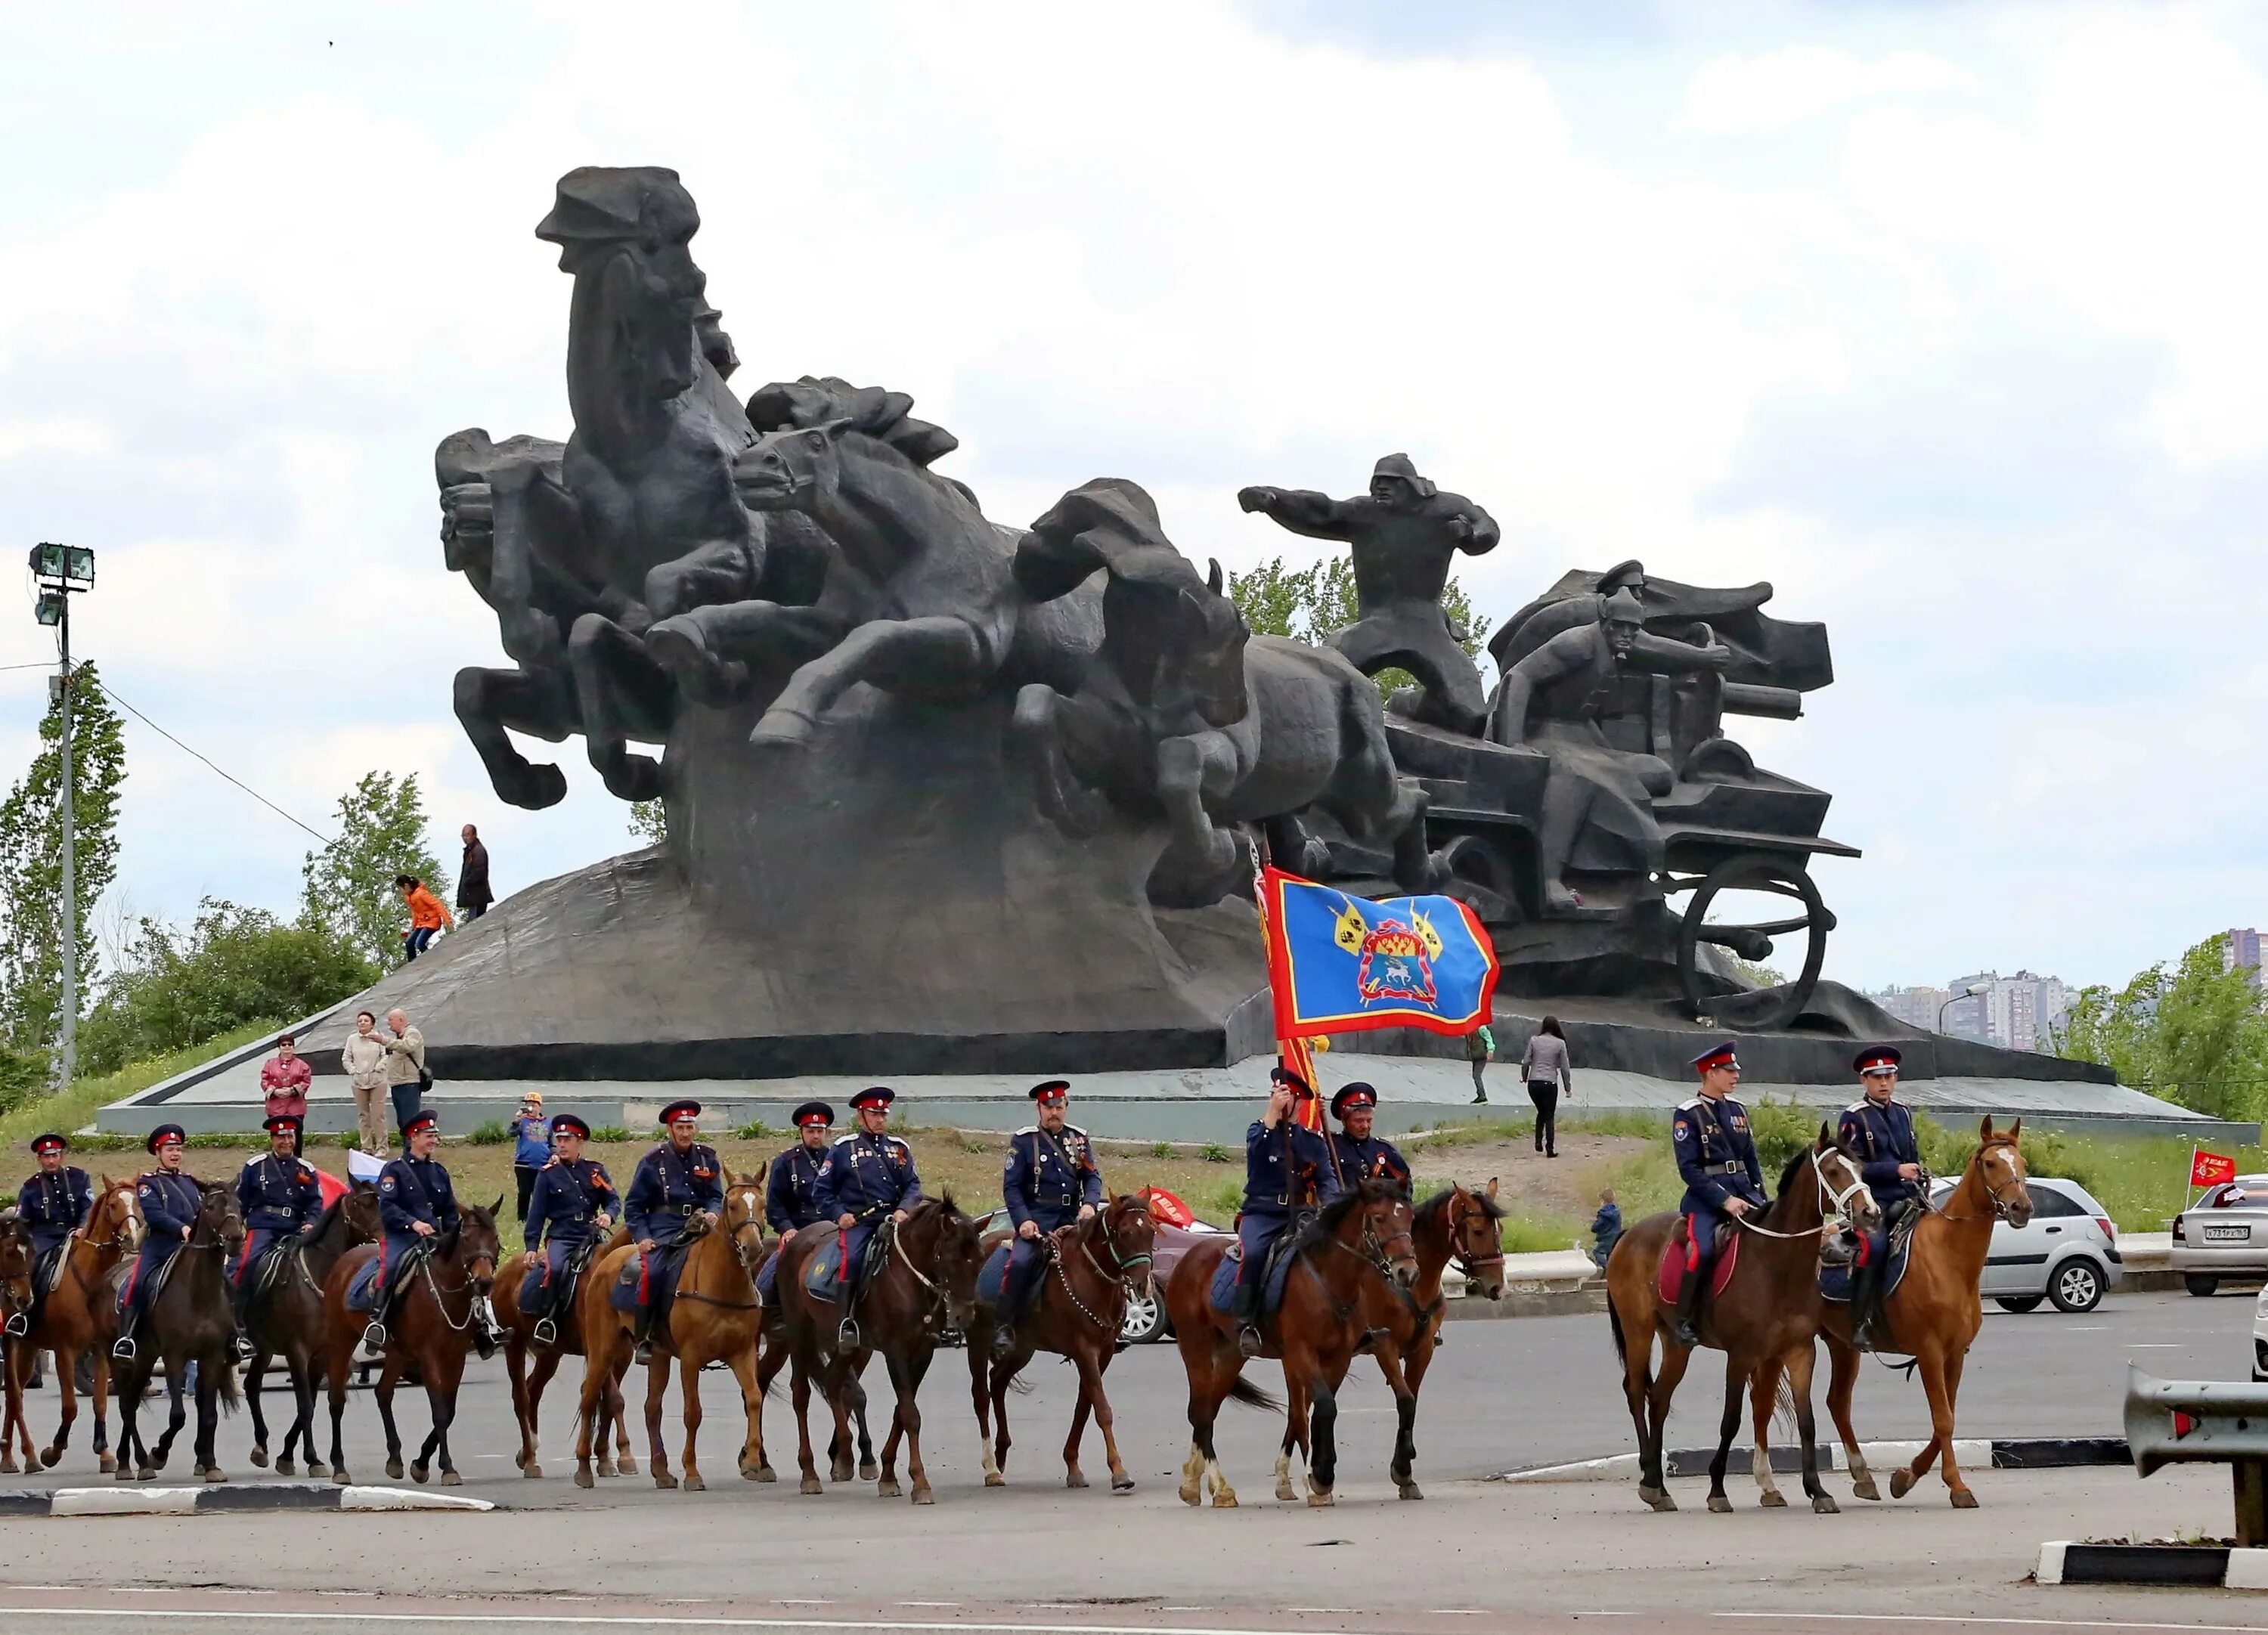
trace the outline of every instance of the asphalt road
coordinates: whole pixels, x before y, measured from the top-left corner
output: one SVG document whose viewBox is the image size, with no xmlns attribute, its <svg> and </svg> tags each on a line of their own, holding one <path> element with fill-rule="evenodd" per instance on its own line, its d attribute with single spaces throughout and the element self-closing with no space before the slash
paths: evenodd
<svg viewBox="0 0 2268 1635">
<path fill-rule="evenodd" d="M 2043 1308 L 2021 1316 L 1990 1307 L 1964 1379 L 1959 1425 L 1962 1436 L 2118 1435 L 2127 1362 L 2165 1378 L 2242 1378 L 2248 1369 L 2251 1296 L 2117 1295 L 2084 1317 Z M 1631 1450 L 1634 1447 L 1603 1315 L 1452 1323 L 1425 1389 L 1418 1424 L 1420 1481 L 1462 1479 Z M 668 1500 L 644 1477 L 610 1482 L 587 1494 L 569 1483 L 577 1363 L 562 1371 L 545 1397 L 544 1482 L 524 1481 L 511 1462 L 517 1443 L 501 1359 L 472 1364 L 452 1444 L 468 1492 L 524 1506 Z M 1171 1343 L 1123 1351 L 1107 1375 L 1123 1455 L 1138 1482 L 1175 1478 L 1188 1446 L 1185 1380 Z M 941 1351 L 921 1395 L 928 1468 L 939 1490 L 982 1484 L 963 1352 Z M 1061 1445 L 1077 1388 L 1069 1369 L 1042 1357 L 1027 1372 L 1032 1392 L 1012 1397 L 1011 1480 L 1061 1482 Z M 1381 1475 L 1392 1445 L 1392 1402 L 1373 1366 L 1359 1364 L 1341 1402 L 1343 1481 Z M 1859 1431 L 1868 1440 L 1926 1437 L 1926 1407 L 1919 1384 L 1870 1364 L 1857 1395 Z M 1223 1410 L 1218 1447 L 1233 1479 L 1248 1487 L 1270 1472 L 1281 1418 L 1232 1404 Z M 729 1374 L 704 1375 L 703 1475 L 721 1487 L 733 1477 L 740 1425 Z M 1672 1411 L 1672 1446 L 1708 1446 L 1721 1402 L 1721 1368 L 1712 1358 L 1696 1364 Z M 348 1462 L 358 1481 L 382 1479 L 383 1440 L 369 1392 L 351 1394 L 343 1430 Z M 767 1454 L 794 1494 L 794 1427 L 784 1389 L 766 1409 Z M 248 1415 L 223 1420 L 219 1455 L 232 1480 L 255 1480 Z M 1 1482 L 47 1485 L 94 1476 L 84 1411 L 73 1447 L 57 1470 Z M 413 1448 L 430 1424 L 422 1391 L 397 1396 L 397 1419 Z M 27 1397 L 36 1437 L 44 1441 L 55 1413 L 52 1389 Z M 672 1386 L 662 1429 L 673 1468 L 678 1463 L 683 1436 Z M 887 1413 L 887 1381 L 878 1366 L 867 1377 L 878 1440 Z M 288 1390 L 266 1396 L 275 1444 L 290 1413 Z M 1090 1426 L 1083 1462 L 1091 1479 L 1104 1470 L 1099 1436 Z M 632 1376 L 634 1440 L 643 1461 L 645 1447 Z M 328 1419 L 319 1401 L 319 1447 L 328 1450 Z M 823 1464 L 826 1425 L 815 1412 L 814 1429 Z M 177 1478 L 189 1462 L 182 1446 L 167 1474 Z M 1276 1366 L 1260 1363 L 1251 1376 L 1265 1385 Z"/>
</svg>

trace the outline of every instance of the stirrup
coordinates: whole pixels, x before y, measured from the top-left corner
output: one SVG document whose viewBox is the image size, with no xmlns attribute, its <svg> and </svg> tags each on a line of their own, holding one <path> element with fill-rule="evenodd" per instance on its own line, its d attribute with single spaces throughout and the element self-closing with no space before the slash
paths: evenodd
<svg viewBox="0 0 2268 1635">
<path fill-rule="evenodd" d="M 633 1354 L 632 1360 L 633 1365 L 642 1365 L 650 1363 L 652 1358 L 652 1341 L 649 1338 L 640 1338 L 637 1343 Z"/>
<path fill-rule="evenodd" d="M 373 1318 L 365 1327 L 360 1343 L 364 1350 L 374 1356 L 385 1351 L 388 1339 L 387 1331 L 382 1321 Z"/>
<path fill-rule="evenodd" d="M 256 1348 L 247 1335 L 240 1330 L 232 1337 L 232 1351 L 236 1360 L 242 1363 L 250 1363 L 257 1355 Z"/>
<path fill-rule="evenodd" d="M 548 1315 L 538 1320 L 532 1329 L 531 1337 L 534 1344 L 544 1346 L 556 1344 L 558 1337 L 556 1329 L 552 1318 Z"/>
<path fill-rule="evenodd" d="M 114 1343 L 111 1350 L 111 1356 L 114 1360 L 130 1363 L 136 1359 L 136 1351 L 134 1341 L 130 1336 L 120 1336 Z"/>
<path fill-rule="evenodd" d="M 853 1351 L 860 1348 L 862 1335 L 855 1317 L 846 1315 L 839 1321 L 836 1337 L 837 1350 L 841 1352 Z"/>
<path fill-rule="evenodd" d="M 19 1311 L 9 1315 L 4 1329 L 10 1337 L 21 1337 L 28 1334 L 29 1329 L 28 1314 Z"/>
<path fill-rule="evenodd" d="M 1238 1339 L 1240 1351 L 1247 1358 L 1258 1358 L 1264 1348 L 1264 1341 L 1256 1324 L 1247 1322 L 1240 1326 Z"/>
</svg>

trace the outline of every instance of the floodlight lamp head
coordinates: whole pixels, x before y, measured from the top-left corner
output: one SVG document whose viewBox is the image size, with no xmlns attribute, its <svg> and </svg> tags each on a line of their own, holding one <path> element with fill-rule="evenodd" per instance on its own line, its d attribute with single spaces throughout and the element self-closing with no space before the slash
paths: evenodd
<svg viewBox="0 0 2268 1635">
<path fill-rule="evenodd" d="M 40 625 L 53 627 L 60 624 L 64 615 L 64 593 L 59 590 L 41 590 L 35 607 L 36 620 Z"/>
</svg>

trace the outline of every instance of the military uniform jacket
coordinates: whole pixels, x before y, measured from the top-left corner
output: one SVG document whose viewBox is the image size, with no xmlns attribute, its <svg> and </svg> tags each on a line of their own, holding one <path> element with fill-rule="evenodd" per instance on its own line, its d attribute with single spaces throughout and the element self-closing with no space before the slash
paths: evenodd
<svg viewBox="0 0 2268 1635">
<path fill-rule="evenodd" d="M 581 1158 L 571 1162 L 556 1157 L 539 1171 L 532 1188 L 528 1212 L 523 1226 L 525 1245 L 532 1255 L 545 1240 L 569 1245 L 586 1244 L 595 1234 L 597 1217 L 619 1215 L 621 1208 L 611 1179 L 603 1165 L 593 1160 Z"/>
<path fill-rule="evenodd" d="M 1072 1223 L 1082 1204 L 1100 1209 L 1104 1200 L 1104 1189 L 1087 1135 L 1069 1124 L 1054 1136 L 1035 1125 L 1019 1130 L 1009 1140 L 1003 1184 L 1005 1204 L 1012 1223 L 1019 1228 L 1028 1219 L 1048 1232 Z"/>
<path fill-rule="evenodd" d="M 145 1242 L 163 1246 L 167 1252 L 181 1244 L 197 1216 L 202 1194 L 196 1182 L 186 1174 L 153 1171 L 142 1174 L 136 1183 L 137 1200 L 149 1232 Z"/>
<path fill-rule="evenodd" d="M 32 1236 L 36 1250 L 43 1255 L 65 1241 L 70 1234 L 83 1224 L 92 1205 L 92 1185 L 86 1171 L 75 1167 L 63 1167 L 51 1175 L 43 1171 L 33 1175 L 25 1183 L 17 1199 L 19 1219 Z"/>
<path fill-rule="evenodd" d="M 320 1189 L 314 1168 L 295 1156 L 278 1157 L 272 1153 L 247 1163 L 239 1175 L 236 1191 L 247 1230 L 296 1233 L 320 1214 L 322 1207 Z"/>
<path fill-rule="evenodd" d="M 634 1241 L 663 1243 L 674 1239 L 686 1219 L 696 1211 L 720 1212 L 724 1200 L 724 1169 L 714 1149 L 697 1142 L 682 1153 L 666 1140 L 652 1149 L 641 1160 L 624 1199 L 624 1219 Z"/>
<path fill-rule="evenodd" d="M 418 1159 L 404 1155 L 389 1161 L 381 1171 L 378 1185 L 381 1223 L 389 1238 L 414 1236 L 414 1224 L 421 1220 L 444 1234 L 459 1226 L 459 1212 L 448 1172 L 437 1159 Z"/>
<path fill-rule="evenodd" d="M 1392 1144 L 1375 1136 L 1358 1140 L 1342 1134 L 1324 1138 L 1330 1142 L 1337 1160 L 1339 1182 L 1350 1188 L 1362 1180 L 1383 1180 L 1408 1187 L 1413 1179 L 1410 1166 Z"/>
<path fill-rule="evenodd" d="M 776 1156 L 768 1168 L 765 1219 L 775 1232 L 784 1234 L 827 1219 L 817 1200 L 817 1180 L 826 1153 L 814 1153 L 799 1143 Z"/>
<path fill-rule="evenodd" d="M 1921 1163 L 1911 1110 L 1895 1101 L 1880 1105 L 1863 1098 L 1843 1113 L 1837 1128 L 1841 1139 L 1859 1155 L 1860 1174 L 1878 1204 L 1899 1202 L 1918 1195 L 1919 1185 L 1897 1175 L 1900 1163 Z"/>
<path fill-rule="evenodd" d="M 1727 1200 L 1737 1197 L 1758 1206 L 1767 1203 L 1760 1167 L 1744 1106 L 1728 1097 L 1714 1102 L 1698 1096 L 1677 1108 L 1673 1116 L 1673 1144 L 1680 1175 L 1687 1185 L 1687 1200 L 1720 1212 Z"/>
<path fill-rule="evenodd" d="M 1282 1216 L 1295 1209 L 1330 1201 L 1340 1190 L 1324 1138 L 1286 1117 L 1272 1131 L 1258 1120 L 1248 1127 L 1247 1143 L 1248 1175 L 1243 1213 Z"/>
<path fill-rule="evenodd" d="M 814 1187 L 815 1201 L 824 1219 L 834 1219 L 846 1213 L 868 1220 L 920 1201 L 920 1186 L 910 1148 L 902 1139 L 886 1134 L 875 1137 L 862 1131 L 835 1143 L 821 1166 Z"/>
</svg>

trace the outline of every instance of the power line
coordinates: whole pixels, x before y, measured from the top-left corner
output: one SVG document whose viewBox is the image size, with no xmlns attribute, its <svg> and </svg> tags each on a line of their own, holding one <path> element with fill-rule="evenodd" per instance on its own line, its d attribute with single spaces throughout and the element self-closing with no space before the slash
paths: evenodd
<svg viewBox="0 0 2268 1635">
<path fill-rule="evenodd" d="M 122 696 L 97 675 L 96 685 L 114 702 L 170 742 L 205 765 L 221 777 L 326 845 L 332 843 L 331 837 L 323 835 L 158 725 Z"/>
</svg>

